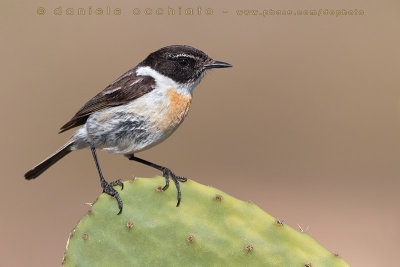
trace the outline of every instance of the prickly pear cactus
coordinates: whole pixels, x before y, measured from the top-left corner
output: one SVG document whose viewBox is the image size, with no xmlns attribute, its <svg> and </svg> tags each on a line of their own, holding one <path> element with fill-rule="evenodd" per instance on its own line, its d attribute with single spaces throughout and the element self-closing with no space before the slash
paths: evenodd
<svg viewBox="0 0 400 267">
<path fill-rule="evenodd" d="M 182 204 L 176 208 L 176 191 L 173 187 L 166 191 L 161 190 L 165 180 L 160 177 L 152 179 L 138 178 L 133 181 L 126 181 L 124 191 L 119 191 L 120 187 L 116 187 L 124 203 L 124 211 L 118 216 L 116 201 L 106 194 L 102 194 L 72 232 L 68 241 L 63 264 L 67 266 L 228 266 L 285 266 L 311 267 L 348 266 L 341 258 L 325 249 L 309 236 L 277 221 L 254 204 L 238 200 L 214 188 L 202 185 L 190 180 L 181 184 L 183 195 Z"/>
</svg>

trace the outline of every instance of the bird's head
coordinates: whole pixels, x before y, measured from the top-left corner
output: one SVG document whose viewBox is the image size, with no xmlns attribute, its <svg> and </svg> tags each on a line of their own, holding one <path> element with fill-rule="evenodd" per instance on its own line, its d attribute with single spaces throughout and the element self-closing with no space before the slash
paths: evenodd
<svg viewBox="0 0 400 267">
<path fill-rule="evenodd" d="M 214 68 L 220 68 L 233 67 L 229 64 L 224 62 L 214 60 L 202 51 L 192 47 L 184 45 L 174 45 L 170 46 L 164 47 L 150 54 L 140 65 L 150 67 L 161 74 L 168 77 L 181 84 L 198 83 L 205 74 L 207 70 Z"/>
</svg>

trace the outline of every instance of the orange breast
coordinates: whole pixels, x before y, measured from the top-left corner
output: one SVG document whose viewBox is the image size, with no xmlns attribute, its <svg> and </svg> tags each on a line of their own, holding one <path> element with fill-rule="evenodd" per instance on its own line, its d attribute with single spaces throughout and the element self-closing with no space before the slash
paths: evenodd
<svg viewBox="0 0 400 267">
<path fill-rule="evenodd" d="M 167 131 L 173 130 L 183 121 L 187 114 L 189 110 L 192 98 L 191 96 L 187 96 L 179 93 L 174 89 L 172 88 L 167 91 L 167 96 L 169 100 L 169 105 L 168 109 L 163 117 L 161 125 L 161 129 L 165 132 L 169 132 Z"/>
</svg>

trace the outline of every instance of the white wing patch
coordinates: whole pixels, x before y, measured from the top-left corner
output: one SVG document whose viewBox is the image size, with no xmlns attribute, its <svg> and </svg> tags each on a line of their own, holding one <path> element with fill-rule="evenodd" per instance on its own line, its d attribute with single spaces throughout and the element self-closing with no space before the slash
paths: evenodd
<svg viewBox="0 0 400 267">
<path fill-rule="evenodd" d="M 140 79 L 138 79 L 134 81 L 130 84 L 129 85 L 129 86 L 133 86 L 133 85 L 142 81 L 144 79 L 142 78 Z"/>
<path fill-rule="evenodd" d="M 116 87 L 118 88 L 114 88 L 114 89 L 103 92 L 103 95 L 107 95 L 112 93 L 121 89 L 121 87 Z"/>
</svg>

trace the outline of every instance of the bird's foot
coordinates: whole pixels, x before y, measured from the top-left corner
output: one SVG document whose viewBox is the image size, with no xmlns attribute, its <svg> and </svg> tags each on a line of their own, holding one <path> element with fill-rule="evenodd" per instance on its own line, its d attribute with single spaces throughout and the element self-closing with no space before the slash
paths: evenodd
<svg viewBox="0 0 400 267">
<path fill-rule="evenodd" d="M 117 191 L 114 187 L 114 186 L 119 185 L 121 185 L 121 190 L 123 190 L 124 186 L 123 181 L 119 179 L 120 180 L 118 180 L 108 183 L 105 181 L 101 183 L 101 185 L 103 189 L 103 193 L 105 193 L 115 198 L 116 198 L 117 202 L 118 202 L 119 210 L 118 215 L 121 214 L 123 208 L 123 204 L 118 192 Z"/>
<path fill-rule="evenodd" d="M 177 208 L 180 204 L 181 200 L 181 193 L 180 186 L 179 182 L 186 182 L 187 180 L 187 178 L 180 176 L 175 175 L 170 169 L 166 168 L 164 168 L 163 171 L 163 176 L 165 179 L 165 185 L 162 189 L 164 192 L 169 186 L 169 181 L 170 177 L 174 182 L 177 190 Z"/>
</svg>

